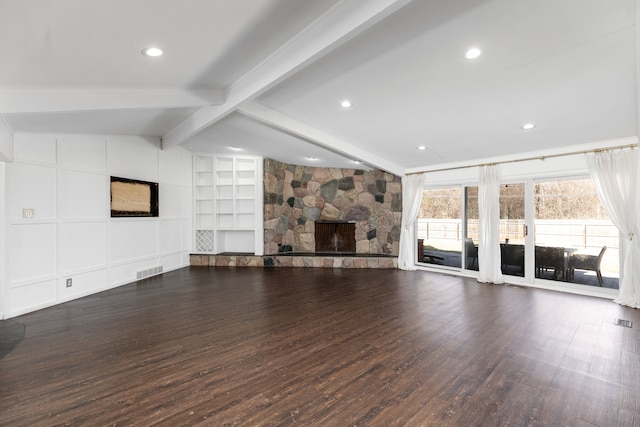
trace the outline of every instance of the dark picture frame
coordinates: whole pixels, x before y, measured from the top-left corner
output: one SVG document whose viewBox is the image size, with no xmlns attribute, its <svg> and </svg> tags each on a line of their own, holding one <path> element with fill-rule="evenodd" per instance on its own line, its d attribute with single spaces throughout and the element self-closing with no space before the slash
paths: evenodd
<svg viewBox="0 0 640 427">
<path fill-rule="evenodd" d="M 133 179 L 111 176 L 110 181 L 110 199 L 111 217 L 159 217 L 158 183 Z"/>
</svg>

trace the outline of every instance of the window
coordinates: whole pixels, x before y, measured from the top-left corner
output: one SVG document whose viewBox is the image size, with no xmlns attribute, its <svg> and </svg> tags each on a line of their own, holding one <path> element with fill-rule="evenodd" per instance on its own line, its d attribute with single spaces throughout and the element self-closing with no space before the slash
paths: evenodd
<svg viewBox="0 0 640 427">
<path fill-rule="evenodd" d="M 479 267 L 478 258 L 479 230 L 479 217 L 478 194 L 478 187 L 465 187 L 465 243 L 464 247 L 465 251 L 465 269 L 478 271 Z"/>
<path fill-rule="evenodd" d="M 424 190 L 417 223 L 418 249 L 418 262 L 454 267 L 461 267 L 462 241 L 463 232 L 462 227 L 462 187 L 449 187 L 445 188 Z"/>
<path fill-rule="evenodd" d="M 525 277 L 525 254 L 526 250 L 525 239 L 527 232 L 525 220 L 525 183 L 515 183 L 513 184 L 504 184 L 500 186 L 500 197 L 499 201 L 500 209 L 500 223 L 501 269 L 503 274 Z"/>
<path fill-rule="evenodd" d="M 501 267 L 503 274 L 522 283 L 571 283 L 581 285 L 617 289 L 619 285 L 619 233 L 609 219 L 596 193 L 594 185 L 589 177 L 571 179 L 527 179 L 520 182 L 504 183 L 500 186 L 500 233 Z M 478 186 L 450 186 L 424 190 L 417 223 L 418 253 L 418 262 L 435 267 L 478 270 L 479 225 Z"/>
<path fill-rule="evenodd" d="M 617 229 L 608 218 L 604 208 L 600 202 L 591 178 L 536 181 L 534 187 L 535 235 L 536 265 L 536 277 L 544 279 L 564 281 L 593 286 L 599 286 L 618 289 L 619 282 L 619 234 Z"/>
</svg>

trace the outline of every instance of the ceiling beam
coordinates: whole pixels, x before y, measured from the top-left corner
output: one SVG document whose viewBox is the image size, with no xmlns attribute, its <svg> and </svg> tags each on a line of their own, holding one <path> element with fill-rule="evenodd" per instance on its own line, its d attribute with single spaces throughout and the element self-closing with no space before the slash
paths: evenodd
<svg viewBox="0 0 640 427">
<path fill-rule="evenodd" d="M 239 105 L 258 96 L 375 24 L 413 0 L 343 0 L 324 14 L 296 36 L 228 88 L 227 97 L 223 105 L 203 107 L 188 119 L 174 127 L 163 136 L 163 149 L 170 149 L 184 142 L 190 137 L 235 111 Z"/>
<path fill-rule="evenodd" d="M 72 112 L 111 109 L 126 109 L 183 108 L 200 107 L 223 103 L 224 97 L 222 91 L 210 90 L 139 89 L 93 89 L 85 90 L 81 89 L 65 90 L 30 89 L 22 90 L 13 89 L 9 90 L 0 90 L 0 114 L 42 113 L 55 112 Z"/>
<path fill-rule="evenodd" d="M 300 138 L 307 141 L 349 158 L 361 161 L 375 168 L 387 171 L 401 177 L 404 173 L 404 168 L 395 163 L 343 140 L 295 119 L 289 116 L 276 111 L 256 102 L 248 101 L 240 106 L 237 111 L 242 114 L 250 118 L 260 122 L 270 127 Z"/>
</svg>

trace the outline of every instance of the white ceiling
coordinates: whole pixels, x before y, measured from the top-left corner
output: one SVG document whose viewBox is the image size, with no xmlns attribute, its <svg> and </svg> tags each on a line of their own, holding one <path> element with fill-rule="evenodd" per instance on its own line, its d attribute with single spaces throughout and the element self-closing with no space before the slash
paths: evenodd
<svg viewBox="0 0 640 427">
<path fill-rule="evenodd" d="M 0 0 L 0 112 L 14 132 L 129 134 L 162 137 L 165 150 L 179 145 L 196 152 L 229 153 L 232 146 L 289 163 L 352 168 L 354 159 L 396 173 L 415 169 L 615 139 L 637 135 L 636 0 L 277 0 Z M 162 48 L 166 54 L 158 58 L 143 57 L 140 50 L 152 44 Z M 480 47 L 484 54 L 474 61 L 463 56 L 470 46 Z M 338 104 L 347 97 L 354 105 L 347 111 Z M 533 131 L 520 129 L 527 121 L 537 124 Z M 418 152 L 417 145 L 426 145 L 429 149 Z"/>
</svg>

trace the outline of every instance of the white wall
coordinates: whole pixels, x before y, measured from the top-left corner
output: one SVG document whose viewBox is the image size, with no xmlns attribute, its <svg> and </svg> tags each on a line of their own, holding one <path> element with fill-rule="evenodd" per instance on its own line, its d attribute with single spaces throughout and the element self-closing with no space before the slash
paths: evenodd
<svg viewBox="0 0 640 427">
<path fill-rule="evenodd" d="M 10 129 L 0 115 L 0 319 L 4 319 L 7 305 L 6 288 L 6 250 L 4 242 L 6 242 L 6 232 L 5 199 L 5 161 L 11 161 L 13 158 L 13 135 Z"/>
<path fill-rule="evenodd" d="M 160 140 L 130 136 L 14 134 L 14 162 L 6 165 L 6 232 L 7 270 L 6 274 L 4 316 L 8 318 L 135 281 L 139 271 L 161 267 L 164 272 L 188 266 L 191 243 L 191 154 L 179 148 L 169 151 L 160 150 Z M 110 218 L 110 175 L 159 183 L 159 218 Z M 33 219 L 23 217 L 23 209 L 34 209 Z M 67 278 L 72 278 L 72 287 L 65 286 Z"/>
<path fill-rule="evenodd" d="M 6 242 L 6 220 L 5 211 L 6 213 L 5 204 L 5 163 L 0 161 L 0 273 L 0 319 L 4 319 L 7 307 L 6 276 L 6 250 L 4 242 Z"/>
</svg>

